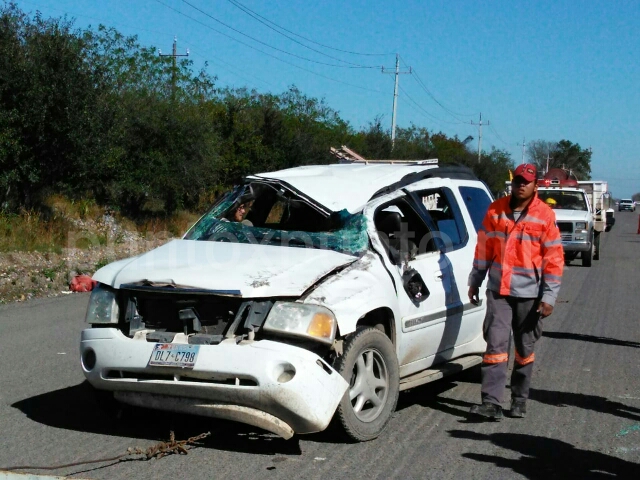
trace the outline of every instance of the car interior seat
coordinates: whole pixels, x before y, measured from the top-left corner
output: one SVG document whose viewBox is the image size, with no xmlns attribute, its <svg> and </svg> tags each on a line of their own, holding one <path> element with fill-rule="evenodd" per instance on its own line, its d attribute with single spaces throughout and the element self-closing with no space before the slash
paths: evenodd
<svg viewBox="0 0 640 480">
<path fill-rule="evenodd" d="M 409 230 L 406 226 L 403 232 L 402 225 L 403 218 L 400 212 L 392 211 L 381 211 L 376 214 L 374 222 L 378 231 L 381 235 L 379 236 L 391 259 L 394 264 L 398 265 L 403 261 L 408 261 L 417 251 L 417 247 L 415 243 L 406 237 L 406 234 Z"/>
</svg>

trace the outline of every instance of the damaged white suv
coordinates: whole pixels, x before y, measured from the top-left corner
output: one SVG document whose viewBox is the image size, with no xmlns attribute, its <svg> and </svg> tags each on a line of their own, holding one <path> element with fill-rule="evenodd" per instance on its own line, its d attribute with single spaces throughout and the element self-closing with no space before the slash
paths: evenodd
<svg viewBox="0 0 640 480">
<path fill-rule="evenodd" d="M 251 176 L 223 197 L 181 238 L 142 255 L 107 265 L 93 275 L 99 286 L 91 294 L 80 348 L 83 373 L 98 393 L 128 405 L 235 420 L 257 426 L 288 439 L 295 434 L 323 431 L 334 418 L 353 439 L 370 441 L 382 432 L 394 411 L 399 392 L 478 364 L 485 347 L 481 332 L 486 305 L 469 303 L 466 287 L 476 242 L 476 232 L 492 198 L 485 185 L 467 169 L 416 163 L 403 165 L 354 163 L 303 167 Z"/>
</svg>

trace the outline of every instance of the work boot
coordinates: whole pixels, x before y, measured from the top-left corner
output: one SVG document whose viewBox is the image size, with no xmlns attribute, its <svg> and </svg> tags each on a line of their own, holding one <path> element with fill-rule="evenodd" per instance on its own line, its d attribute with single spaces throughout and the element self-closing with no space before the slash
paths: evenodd
<svg viewBox="0 0 640 480">
<path fill-rule="evenodd" d="M 511 408 L 508 415 L 512 418 L 524 418 L 526 415 L 526 400 L 520 400 L 512 399 L 511 404 Z"/>
<path fill-rule="evenodd" d="M 482 405 L 473 405 L 469 411 L 469 415 L 482 417 L 488 420 L 499 421 L 503 418 L 503 414 L 502 407 L 498 405 L 488 402 L 483 402 Z"/>
</svg>

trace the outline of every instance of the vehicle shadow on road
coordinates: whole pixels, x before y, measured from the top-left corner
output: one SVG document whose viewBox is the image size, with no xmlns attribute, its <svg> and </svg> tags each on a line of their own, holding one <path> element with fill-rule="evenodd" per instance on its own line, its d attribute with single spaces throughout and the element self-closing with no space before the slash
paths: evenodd
<svg viewBox="0 0 640 480">
<path fill-rule="evenodd" d="M 151 410 L 141 408 L 125 407 L 121 419 L 102 413 L 97 403 L 90 384 L 85 380 L 81 384 L 45 393 L 16 402 L 11 406 L 21 411 L 31 420 L 52 427 L 85 432 L 136 439 L 147 439 L 154 442 L 168 440 L 170 431 L 174 431 L 177 439 L 186 439 L 210 431 L 211 435 L 197 443 L 203 447 L 219 450 L 266 455 L 284 454 L 289 455 L 301 455 L 301 450 L 297 437 L 287 440 L 255 427 L 234 422 Z"/>
<path fill-rule="evenodd" d="M 575 340 L 619 346 L 631 347 L 636 348 L 640 348 L 640 342 L 635 342 L 591 335 L 575 333 L 559 332 L 545 331 L 543 333 L 543 337 L 566 340 Z"/>
<path fill-rule="evenodd" d="M 425 408 L 436 410 L 466 420 L 468 416 L 468 411 L 473 403 L 471 403 L 443 396 L 442 394 L 458 386 L 458 382 L 471 383 L 480 383 L 480 373 L 479 368 L 473 368 L 447 378 L 450 380 L 446 379 L 420 386 L 401 392 L 396 409 L 397 412 L 414 405 L 419 405 Z"/>
<path fill-rule="evenodd" d="M 609 400 L 605 397 L 575 393 L 536 389 L 531 388 L 529 398 L 538 402 L 557 407 L 564 407 L 571 406 L 591 410 L 602 413 L 609 414 L 635 421 L 640 421 L 640 409 L 635 407 L 629 406 L 619 402 Z"/>
<path fill-rule="evenodd" d="M 448 432 L 453 438 L 491 442 L 495 446 L 517 452 L 523 455 L 516 459 L 477 453 L 463 453 L 463 457 L 481 462 L 492 463 L 498 467 L 511 469 L 515 473 L 519 474 L 529 479 L 541 480 L 574 478 L 581 479 L 637 478 L 638 470 L 638 464 L 598 452 L 579 449 L 568 443 L 558 440 L 539 436 L 513 433 L 501 433 L 485 434 L 468 431 L 454 430 Z"/>
</svg>

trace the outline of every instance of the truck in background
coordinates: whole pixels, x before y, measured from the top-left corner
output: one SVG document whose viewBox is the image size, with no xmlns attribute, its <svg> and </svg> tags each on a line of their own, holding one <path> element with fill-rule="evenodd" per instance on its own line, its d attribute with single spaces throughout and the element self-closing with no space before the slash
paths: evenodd
<svg viewBox="0 0 640 480">
<path fill-rule="evenodd" d="M 615 223 L 614 213 L 615 211 L 615 202 L 610 191 L 608 189 L 608 185 L 606 181 L 587 180 L 578 182 L 579 187 L 584 189 L 589 198 L 594 211 L 595 230 L 600 232 L 612 230 L 611 229 Z"/>
<path fill-rule="evenodd" d="M 570 172 L 563 169 L 555 168 L 548 171 L 543 178 L 538 180 L 538 197 L 550 206 L 556 214 L 556 222 L 560 230 L 565 258 L 567 264 L 580 256 L 583 266 L 588 267 L 592 266 L 592 260 L 600 260 L 600 237 L 603 232 L 610 230 L 615 222 L 613 204 L 613 200 L 606 181 L 598 181 L 594 180 L 580 181 Z M 511 182 L 506 182 L 509 191 Z"/>
</svg>

